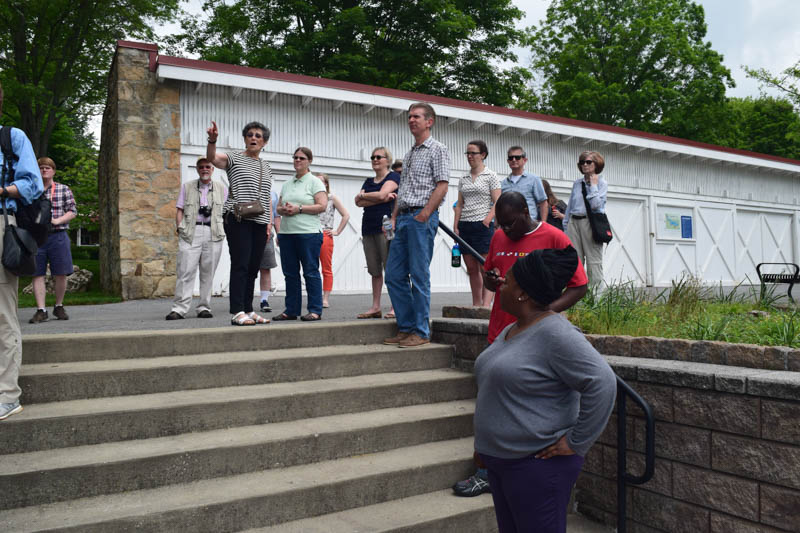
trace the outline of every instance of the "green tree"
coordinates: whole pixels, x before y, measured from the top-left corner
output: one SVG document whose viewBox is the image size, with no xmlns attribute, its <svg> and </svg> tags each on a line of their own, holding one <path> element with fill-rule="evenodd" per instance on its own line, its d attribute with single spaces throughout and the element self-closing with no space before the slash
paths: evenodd
<svg viewBox="0 0 800 533">
<path fill-rule="evenodd" d="M 48 154 L 51 135 L 63 117 L 83 117 L 95 113 L 106 97 L 106 79 L 117 40 L 125 38 L 153 39 L 153 33 L 150 24 L 155 21 L 165 21 L 176 13 L 178 0 L 4 0 L 0 5 L 0 75 L 5 93 L 4 106 L 13 107 L 21 128 L 29 137 L 38 156 Z"/>
<path fill-rule="evenodd" d="M 800 109 L 800 60 L 798 62 L 784 70 L 780 74 L 775 75 L 765 69 L 756 69 L 748 67 L 744 68 L 749 77 L 753 78 L 761 82 L 764 86 L 773 88 L 783 93 L 793 104 L 796 108 Z"/>
<path fill-rule="evenodd" d="M 791 102 L 785 99 L 763 96 L 757 98 L 731 98 L 726 105 L 726 116 L 724 133 L 713 142 L 726 146 L 767 154 L 790 158 L 800 158 L 800 117 L 794 109 Z"/>
<path fill-rule="evenodd" d="M 179 53 L 183 50 L 199 55 L 204 59 L 446 96 L 474 101 L 507 106 L 524 96 L 530 73 L 524 68 L 503 69 L 498 64 L 518 60 L 511 48 L 524 41 L 524 34 L 514 27 L 523 14 L 508 0 L 333 0 L 207 0 L 203 6 L 209 18 L 186 17 L 183 22 L 184 34 L 173 37 L 170 52 Z"/>
<path fill-rule="evenodd" d="M 703 8 L 688 0 L 554 0 L 541 26 L 532 28 L 531 45 L 534 53 L 532 65 L 542 84 L 541 110 L 561 116 L 700 140 L 708 140 L 716 135 L 717 119 L 724 113 L 726 87 L 734 86 L 729 70 L 722 65 L 722 57 L 705 41 L 706 27 Z"/>
</svg>

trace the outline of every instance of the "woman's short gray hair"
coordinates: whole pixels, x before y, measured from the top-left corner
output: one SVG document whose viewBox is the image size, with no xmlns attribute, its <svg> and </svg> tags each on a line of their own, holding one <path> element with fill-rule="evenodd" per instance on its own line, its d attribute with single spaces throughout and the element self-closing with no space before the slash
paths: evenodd
<svg viewBox="0 0 800 533">
<path fill-rule="evenodd" d="M 242 131 L 242 136 L 246 137 L 248 132 L 253 129 L 260 129 L 262 133 L 265 142 L 269 140 L 271 133 L 270 129 L 261 123 L 256 121 L 249 123 L 245 125 Z"/>
</svg>

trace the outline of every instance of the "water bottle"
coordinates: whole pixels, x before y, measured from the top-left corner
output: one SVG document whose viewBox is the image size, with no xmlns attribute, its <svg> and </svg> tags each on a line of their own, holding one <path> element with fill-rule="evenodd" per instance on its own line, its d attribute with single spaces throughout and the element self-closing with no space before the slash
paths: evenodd
<svg viewBox="0 0 800 533">
<path fill-rule="evenodd" d="M 453 247 L 452 250 L 451 267 L 457 268 L 461 266 L 461 254 L 459 244 L 456 242 Z"/>
<path fill-rule="evenodd" d="M 394 237 L 394 230 L 392 226 L 392 222 L 390 217 L 388 215 L 384 215 L 382 221 L 382 226 L 387 240 L 392 240 Z"/>
</svg>

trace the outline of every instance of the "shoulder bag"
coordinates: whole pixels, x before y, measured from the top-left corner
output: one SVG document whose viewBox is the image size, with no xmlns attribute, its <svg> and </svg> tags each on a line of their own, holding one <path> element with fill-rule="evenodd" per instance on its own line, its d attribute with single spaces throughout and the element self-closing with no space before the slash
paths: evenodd
<svg viewBox="0 0 800 533">
<path fill-rule="evenodd" d="M 608 243 L 612 240 L 613 236 L 608 219 L 605 213 L 596 213 L 591 210 L 590 204 L 587 198 L 586 182 L 582 180 L 582 194 L 588 219 L 591 227 L 593 240 L 598 244 Z"/>
<path fill-rule="evenodd" d="M 263 162 L 259 159 L 260 174 L 259 181 L 259 188 L 258 199 L 246 202 L 237 202 L 234 206 L 234 216 L 239 223 L 243 219 L 252 219 L 264 214 L 265 210 L 260 201 L 262 191 L 263 179 Z"/>
</svg>

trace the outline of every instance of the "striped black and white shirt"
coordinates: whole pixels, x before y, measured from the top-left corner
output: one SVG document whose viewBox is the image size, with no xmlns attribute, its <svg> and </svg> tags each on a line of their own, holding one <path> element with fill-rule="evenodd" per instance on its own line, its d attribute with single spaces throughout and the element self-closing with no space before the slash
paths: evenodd
<svg viewBox="0 0 800 533">
<path fill-rule="evenodd" d="M 270 166 L 268 162 L 250 157 L 241 152 L 227 153 L 228 163 L 226 170 L 229 182 L 229 193 L 223 208 L 223 213 L 234 212 L 234 205 L 239 202 L 248 202 L 258 199 L 265 208 L 264 214 L 249 220 L 259 224 L 269 224 L 271 219 L 271 193 L 273 178 Z M 259 195 L 259 182 L 263 172 L 263 179 Z"/>
</svg>

